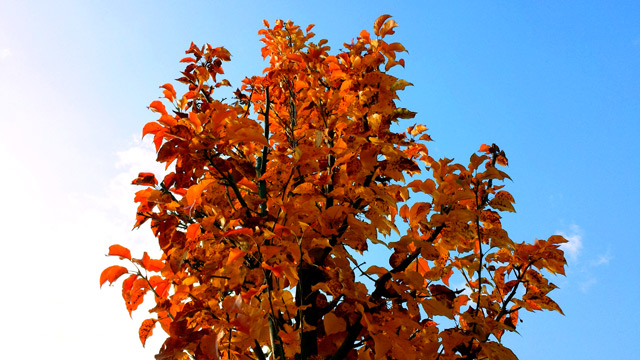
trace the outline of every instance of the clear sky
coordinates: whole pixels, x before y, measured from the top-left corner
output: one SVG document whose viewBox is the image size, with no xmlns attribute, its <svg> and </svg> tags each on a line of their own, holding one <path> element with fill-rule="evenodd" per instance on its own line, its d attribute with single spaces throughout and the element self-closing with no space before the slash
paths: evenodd
<svg viewBox="0 0 640 360">
<path fill-rule="evenodd" d="M 103 256 L 114 242 L 130 247 L 136 256 L 155 245 L 148 230 L 130 232 L 134 220 L 133 186 L 128 185 L 139 171 L 155 170 L 153 150 L 140 140 L 141 126 L 157 117 L 145 107 L 162 94 L 158 86 L 179 77 L 180 59 L 191 42 L 226 46 L 234 56 L 224 70 L 235 87 L 243 77 L 261 73 L 263 67 L 257 33 L 263 20 L 290 19 L 300 25 L 316 24 L 317 39 L 327 38 L 336 50 L 373 24 L 375 18 L 388 12 L 400 25 L 392 39 L 406 46 L 406 67 L 393 73 L 415 85 L 402 93 L 402 106 L 418 112 L 417 120 L 430 128 L 432 155 L 465 161 L 483 143 L 496 143 L 508 153 L 512 183 L 506 184 L 516 199 L 517 214 L 506 217 L 505 226 L 515 241 L 531 241 L 561 232 L 571 241 L 566 248 L 569 261 L 567 276 L 551 280 L 561 288 L 551 293 L 566 313 L 523 313 L 519 332 L 502 339 L 522 360 L 639 358 L 640 282 L 638 217 L 640 162 L 637 157 L 640 114 L 640 2 L 636 1 L 403 1 L 246 1 L 33 1 L 0 2 L 0 129 L 2 274 L 4 279 L 0 299 L 3 329 L 2 358 L 152 359 L 163 339 L 159 328 L 143 350 L 137 337 L 137 328 L 146 315 L 144 311 L 129 319 L 118 286 L 97 288 L 100 271 L 115 261 Z"/>
</svg>

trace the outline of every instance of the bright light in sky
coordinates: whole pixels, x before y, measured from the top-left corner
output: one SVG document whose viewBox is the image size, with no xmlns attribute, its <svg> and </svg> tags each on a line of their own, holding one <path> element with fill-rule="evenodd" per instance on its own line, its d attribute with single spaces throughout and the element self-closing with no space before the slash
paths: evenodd
<svg viewBox="0 0 640 360">
<path fill-rule="evenodd" d="M 145 107 L 162 94 L 158 86 L 179 77 L 179 61 L 191 42 L 226 46 L 234 56 L 224 71 L 233 85 L 238 87 L 242 77 L 260 73 L 263 67 L 257 33 L 263 20 L 290 19 L 303 27 L 314 22 L 317 39 L 326 37 L 335 50 L 371 26 L 378 15 L 390 13 L 400 25 L 392 39 L 407 47 L 406 68 L 394 70 L 394 74 L 416 85 L 401 93 L 401 105 L 419 113 L 416 120 L 430 127 L 432 156 L 454 157 L 463 163 L 483 143 L 498 143 L 510 159 L 508 190 L 515 196 L 517 214 L 505 216 L 505 227 L 515 241 L 534 241 L 560 232 L 570 240 L 564 247 L 569 261 L 567 276 L 551 279 L 560 289 L 550 293 L 567 314 L 523 313 L 518 335 L 505 336 L 504 341 L 521 359 L 630 358 L 638 351 L 631 347 L 640 339 L 638 301 L 640 237 L 635 229 L 639 199 L 640 162 L 637 157 L 640 126 L 640 4 L 636 1 L 594 2 L 418 2 L 349 1 L 240 3 L 212 1 L 175 2 L 141 1 L 90 2 L 75 0 L 50 2 L 40 0 L 24 2 L 6 1 L 0 5 L 0 157 L 3 171 L 0 177 L 4 284 L 0 302 L 4 311 L 3 358 L 152 359 L 164 339 L 159 326 L 143 350 L 137 337 L 139 323 L 149 316 L 142 310 L 129 319 L 118 286 L 98 288 L 99 273 L 115 260 L 103 257 L 112 243 L 124 244 L 136 255 L 155 247 L 149 230 L 131 231 L 135 209 L 131 181 L 139 171 L 161 171 L 149 142 L 140 142 L 142 125 L 157 118 Z"/>
</svg>

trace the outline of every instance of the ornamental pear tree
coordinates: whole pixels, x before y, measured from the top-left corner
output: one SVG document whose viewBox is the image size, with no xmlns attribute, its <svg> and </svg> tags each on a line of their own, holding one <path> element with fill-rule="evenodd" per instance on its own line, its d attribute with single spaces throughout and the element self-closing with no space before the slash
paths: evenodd
<svg viewBox="0 0 640 360">
<path fill-rule="evenodd" d="M 305 29 L 281 19 L 259 31 L 263 44 L 262 57 L 269 62 L 262 75 L 245 78 L 231 100 L 219 99 L 215 90 L 231 84 L 220 76 L 231 54 L 223 47 L 191 45 L 182 61 L 186 66 L 179 80 L 186 92 L 180 95 L 169 82 L 161 87 L 165 98 L 149 105 L 160 118 L 143 126 L 142 136 L 153 136 L 158 162 L 165 164 L 169 173 L 160 180 L 152 173 L 141 173 L 132 183 L 144 187 L 134 195 L 138 205 L 135 228 L 148 221 L 163 255 L 153 260 L 146 252 L 136 259 L 125 246 L 111 245 L 108 254 L 126 262 L 103 270 L 99 285 L 122 278 L 122 294 L 129 314 L 146 301 L 151 303 L 150 318 L 142 322 L 139 332 L 142 345 L 157 327 L 169 335 L 155 358 L 163 360 L 274 359 L 517 359 L 501 342 L 505 332 L 516 332 L 521 311 L 562 310 L 547 294 L 556 287 L 546 277 L 564 273 L 565 259 L 559 245 L 567 241 L 559 235 L 529 243 L 515 243 L 501 224 L 501 212 L 514 212 L 514 198 L 505 189 L 507 157 L 497 145 L 481 145 L 465 164 L 429 156 L 427 127 L 412 120 L 417 114 L 396 104 L 398 92 L 413 84 L 389 74 L 389 70 L 405 62 L 397 56 L 406 51 L 401 43 L 388 41 L 398 24 L 385 14 L 374 21 L 373 34 L 364 30 L 339 53 L 331 52 L 326 40 L 313 42 L 312 24 Z M 362 256 L 373 243 L 389 248 L 388 263 L 362 264 Z"/>
</svg>

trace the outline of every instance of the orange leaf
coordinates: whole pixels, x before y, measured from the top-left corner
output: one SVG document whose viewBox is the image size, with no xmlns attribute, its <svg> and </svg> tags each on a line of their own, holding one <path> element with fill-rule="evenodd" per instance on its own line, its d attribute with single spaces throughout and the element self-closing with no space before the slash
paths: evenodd
<svg viewBox="0 0 640 360">
<path fill-rule="evenodd" d="M 128 269 L 124 267 L 115 265 L 105 269 L 101 274 L 100 279 L 100 288 L 105 282 L 109 281 L 111 284 L 116 281 L 119 277 L 128 272 Z"/>
<path fill-rule="evenodd" d="M 194 240 L 195 240 L 197 236 L 201 233 L 201 227 L 200 223 L 196 223 L 189 225 L 187 228 L 186 235 L 187 239 Z"/>
<path fill-rule="evenodd" d="M 188 117 L 189 121 L 193 124 L 198 131 L 200 131 L 202 126 L 202 125 L 195 112 L 190 112 L 188 115 Z"/>
<path fill-rule="evenodd" d="M 155 260 L 150 258 L 146 251 L 143 255 L 142 264 L 145 269 L 149 271 L 156 272 L 162 270 L 164 267 L 164 262 L 160 260 Z"/>
<path fill-rule="evenodd" d="M 157 321 L 156 319 L 147 319 L 142 322 L 142 323 L 139 329 L 139 337 L 142 343 L 142 344 L 144 348 L 147 338 L 151 336 L 153 332 L 153 328 L 154 328 Z"/>
<path fill-rule="evenodd" d="M 253 235 L 253 230 L 249 228 L 238 228 L 240 229 L 236 229 L 225 232 L 223 235 L 225 237 L 232 235 L 239 234 L 243 234 L 251 236 Z"/>
<path fill-rule="evenodd" d="M 478 152 L 483 152 L 487 154 L 490 154 L 491 151 L 489 146 L 485 144 L 482 144 L 479 149 Z"/>
<path fill-rule="evenodd" d="M 152 111 L 160 113 L 164 115 L 165 114 L 167 114 L 164 104 L 160 101 L 156 100 L 152 102 L 149 107 Z"/>
<path fill-rule="evenodd" d="M 246 253 L 246 252 L 241 250 L 237 248 L 231 248 L 229 252 L 229 256 L 226 265 L 228 265 L 230 264 L 239 258 L 243 257 Z"/>
<path fill-rule="evenodd" d="M 382 38 L 386 36 L 387 35 L 391 35 L 395 33 L 396 32 L 392 29 L 398 26 L 398 24 L 393 20 L 387 20 L 383 25 L 379 31 L 378 35 Z"/>
<path fill-rule="evenodd" d="M 263 262 L 261 266 L 262 268 L 270 270 L 276 277 L 281 278 L 283 277 L 283 266 L 281 265 L 271 266 Z"/>
<path fill-rule="evenodd" d="M 153 141 L 155 146 L 156 152 L 158 152 L 162 145 L 166 131 L 163 128 L 163 131 L 157 132 L 154 137 L 154 139 Z"/>
<path fill-rule="evenodd" d="M 133 283 L 127 299 L 126 305 L 130 315 L 131 315 L 132 311 L 136 310 L 140 304 L 142 304 L 144 300 L 144 295 L 149 291 L 149 286 L 146 279 L 142 278 L 137 278 Z"/>
<path fill-rule="evenodd" d="M 139 173 L 138 177 L 132 181 L 132 184 L 137 185 L 153 186 L 158 184 L 158 182 L 153 173 Z"/>
<path fill-rule="evenodd" d="M 187 191 L 185 195 L 188 205 L 192 206 L 201 200 L 201 195 L 204 190 L 208 185 L 214 181 L 213 179 L 205 179 L 199 183 L 190 187 Z"/>
<path fill-rule="evenodd" d="M 168 83 L 167 83 L 159 87 L 165 89 L 163 92 L 163 93 L 168 100 L 172 102 L 174 101 L 176 95 L 176 91 L 174 89 L 172 84 Z"/>
<path fill-rule="evenodd" d="M 175 95 L 176 93 L 172 84 L 168 83 L 167 83 L 159 87 L 162 88 L 163 88 L 169 91 Z"/>
<path fill-rule="evenodd" d="M 109 251 L 108 255 L 111 256 L 119 256 L 122 258 L 126 258 L 130 260 L 131 260 L 131 255 L 130 251 L 126 248 L 120 245 L 115 244 L 109 247 Z"/>
<path fill-rule="evenodd" d="M 261 132 L 253 129 L 245 128 L 240 128 L 234 132 L 235 140 L 238 141 L 248 141 L 255 142 L 261 145 L 270 146 L 267 140 Z"/>
<path fill-rule="evenodd" d="M 159 283 L 155 286 L 155 290 L 159 297 L 166 297 L 169 293 L 169 289 L 171 285 L 170 281 L 165 280 L 165 281 Z"/>
<path fill-rule="evenodd" d="M 146 136 L 148 134 L 155 134 L 164 129 L 163 126 L 156 122 L 148 122 L 143 128 L 142 137 Z"/>
<path fill-rule="evenodd" d="M 194 58 L 190 57 L 186 57 L 182 59 L 181 58 L 180 62 L 191 62 L 195 63 L 197 61 Z"/>
<path fill-rule="evenodd" d="M 419 124 L 413 128 L 410 133 L 411 133 L 412 136 L 416 136 L 427 130 L 427 127 L 421 124 Z"/>
<path fill-rule="evenodd" d="M 378 36 L 380 36 L 380 29 L 387 19 L 391 17 L 391 15 L 385 14 L 386 15 L 382 15 L 377 18 L 374 23 L 374 34 Z"/>
<path fill-rule="evenodd" d="M 329 335 L 345 331 L 347 326 L 346 321 L 342 318 L 337 316 L 332 312 L 328 312 L 330 313 L 326 314 L 323 321 L 324 323 L 325 332 Z"/>
<path fill-rule="evenodd" d="M 511 360 L 518 360 L 517 356 L 509 349 L 505 347 L 501 344 L 493 341 L 489 341 L 482 344 L 481 346 L 481 350 L 480 354 L 484 355 L 488 359 Z"/>
<path fill-rule="evenodd" d="M 165 97 L 167 99 L 172 102 L 173 102 L 175 97 L 174 96 L 170 91 L 164 89 L 163 94 Z"/>
<path fill-rule="evenodd" d="M 512 206 L 515 201 L 512 196 L 512 195 L 505 191 L 499 191 L 494 198 L 489 201 L 489 205 L 493 208 L 498 210 L 503 211 L 515 212 L 515 208 Z"/>
<path fill-rule="evenodd" d="M 260 293 L 266 289 L 267 285 L 263 284 L 261 287 L 256 289 L 255 287 L 251 288 L 245 292 L 242 292 L 241 295 L 242 299 L 248 302 L 257 294 Z"/>
<path fill-rule="evenodd" d="M 366 40 L 368 43 L 370 40 L 370 35 L 366 30 L 362 30 L 360 33 L 360 38 Z"/>
<path fill-rule="evenodd" d="M 173 126 L 177 125 L 177 123 L 176 119 L 172 116 L 168 114 L 164 113 L 158 120 L 161 124 L 168 126 Z"/>
</svg>

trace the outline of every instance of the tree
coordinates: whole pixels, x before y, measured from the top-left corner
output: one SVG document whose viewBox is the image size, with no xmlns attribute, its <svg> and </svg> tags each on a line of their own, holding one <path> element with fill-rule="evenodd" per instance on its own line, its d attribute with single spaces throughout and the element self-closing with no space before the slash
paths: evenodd
<svg viewBox="0 0 640 360">
<path fill-rule="evenodd" d="M 502 227 L 500 212 L 514 212 L 514 199 L 504 188 L 506 156 L 496 145 L 482 145 L 467 166 L 428 156 L 426 126 L 414 123 L 403 132 L 394 132 L 395 125 L 413 118 L 417 114 L 396 106 L 397 92 L 412 84 L 387 73 L 393 66 L 405 64 L 397 55 L 407 50 L 399 42 L 386 42 L 397 24 L 386 14 L 374 21 L 374 38 L 365 30 L 338 55 L 330 55 L 326 39 L 313 43 L 312 25 L 305 29 L 280 20 L 260 31 L 263 58 L 270 61 L 262 76 L 246 77 L 231 101 L 217 100 L 213 91 L 230 83 L 218 79 L 231 55 L 224 47 L 191 45 L 182 61 L 187 66 L 178 81 L 189 88 L 179 97 L 171 84 L 161 86 L 171 111 L 159 100 L 149 106 L 160 118 L 143 126 L 143 136 L 153 135 L 159 161 L 172 170 L 160 183 L 152 173 L 141 173 L 132 183 L 146 187 L 134 196 L 138 206 L 135 228 L 148 221 L 163 253 L 161 259 L 134 258 L 123 245 L 111 245 L 108 254 L 130 261 L 130 268 L 115 265 L 103 270 L 100 286 L 129 273 L 123 284 L 123 296 L 129 313 L 137 309 L 148 292 L 154 295 L 153 317 L 142 323 L 139 335 L 143 344 L 158 323 L 169 336 L 156 357 L 162 359 L 516 359 L 515 355 L 499 341 L 505 332 L 515 332 L 520 310 L 562 310 L 547 294 L 556 287 L 543 274 L 564 274 L 563 237 L 555 236 L 530 244 L 513 242 Z M 383 244 L 390 249 L 389 266 L 362 266 L 354 255 L 366 252 L 370 244 Z M 465 285 L 451 286 L 450 278 Z M 395 222 L 403 221 L 402 232 Z"/>
</svg>

